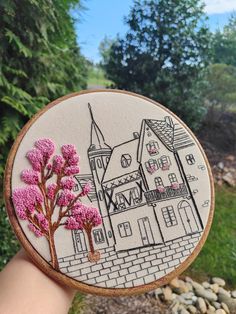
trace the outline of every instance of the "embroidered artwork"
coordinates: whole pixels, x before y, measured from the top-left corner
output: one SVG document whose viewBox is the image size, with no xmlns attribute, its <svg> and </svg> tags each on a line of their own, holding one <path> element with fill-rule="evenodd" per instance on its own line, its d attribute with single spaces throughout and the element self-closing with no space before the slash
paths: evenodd
<svg viewBox="0 0 236 314">
<path fill-rule="evenodd" d="M 28 240 L 39 254 L 55 269 L 76 281 L 102 288 L 131 288 L 151 283 L 164 277 L 178 268 L 193 252 L 201 239 L 208 222 L 212 204 L 212 190 L 209 171 L 205 158 L 196 140 L 181 121 L 164 108 L 138 96 L 114 91 L 94 92 L 72 96 L 51 107 L 35 120 L 22 139 L 15 156 L 12 174 L 12 196 L 19 223 Z M 79 160 L 76 150 L 81 155 Z"/>
</svg>

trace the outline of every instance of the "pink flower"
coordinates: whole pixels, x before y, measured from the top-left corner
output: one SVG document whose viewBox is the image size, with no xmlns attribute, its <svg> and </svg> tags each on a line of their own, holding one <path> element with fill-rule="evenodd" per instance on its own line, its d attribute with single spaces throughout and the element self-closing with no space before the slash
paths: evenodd
<svg viewBox="0 0 236 314">
<path fill-rule="evenodd" d="M 67 159 L 68 165 L 71 166 L 77 166 L 79 162 L 80 158 L 79 155 L 76 154 L 71 157 L 72 158 Z"/>
<path fill-rule="evenodd" d="M 70 230 L 73 230 L 82 229 L 82 225 L 76 221 L 77 220 L 73 217 L 69 217 L 66 222 L 66 226 L 65 227 Z"/>
<path fill-rule="evenodd" d="M 34 233 L 36 237 L 40 237 L 44 234 L 42 232 L 31 223 L 28 225 L 29 230 L 33 232 Z"/>
<path fill-rule="evenodd" d="M 55 155 L 53 159 L 52 171 L 57 174 L 60 174 L 64 165 L 64 160 L 62 156 L 60 155 Z"/>
<path fill-rule="evenodd" d="M 45 214 L 39 213 L 36 214 L 37 221 L 38 219 L 39 224 L 45 232 L 46 231 L 47 231 L 49 226 L 48 222 L 44 215 Z"/>
<path fill-rule="evenodd" d="M 69 176 L 71 175 L 78 174 L 80 172 L 80 168 L 77 166 L 68 166 L 70 167 L 66 167 L 64 170 L 65 175 Z"/>
<path fill-rule="evenodd" d="M 55 149 L 55 146 L 52 140 L 44 138 L 45 139 L 40 139 L 35 142 L 35 146 L 40 150 L 46 162 L 48 160 L 53 153 Z"/>
<path fill-rule="evenodd" d="M 57 187 L 57 184 L 56 183 L 52 183 L 48 185 L 47 188 L 47 195 L 50 200 L 53 200 L 55 196 L 55 192 Z"/>
<path fill-rule="evenodd" d="M 80 196 L 84 196 L 88 194 L 90 192 L 91 192 L 92 187 L 90 182 L 87 182 L 83 188 L 82 193 L 81 191 Z"/>
<path fill-rule="evenodd" d="M 178 189 L 179 189 L 179 183 L 175 182 L 171 184 L 171 188 L 175 190 Z"/>
<path fill-rule="evenodd" d="M 43 160 L 43 156 L 40 150 L 36 148 L 33 148 L 33 149 L 29 151 L 26 155 L 26 156 L 30 162 L 32 166 L 35 171 L 41 171 L 41 168 L 44 162 Z"/>
<path fill-rule="evenodd" d="M 157 189 L 157 191 L 161 193 L 165 192 L 165 187 L 163 186 L 158 186 Z"/>
<path fill-rule="evenodd" d="M 74 145 L 70 144 L 67 144 L 63 145 L 61 149 L 63 157 L 67 160 L 73 157 L 76 153 L 76 149 Z"/>
<path fill-rule="evenodd" d="M 73 178 L 71 177 L 67 177 L 69 178 L 63 178 L 61 181 L 61 185 L 62 189 L 66 189 L 71 190 L 75 187 L 75 182 Z"/>
<path fill-rule="evenodd" d="M 38 172 L 35 172 L 37 171 L 30 169 L 26 169 L 28 170 L 23 170 L 21 173 L 21 178 L 24 183 L 28 184 L 37 185 L 39 181 Z"/>
<path fill-rule="evenodd" d="M 46 168 L 48 169 L 46 170 L 51 170 L 52 168 L 52 164 L 50 162 L 49 164 L 47 164 Z"/>
<path fill-rule="evenodd" d="M 59 196 L 57 200 L 57 205 L 60 206 L 68 206 L 73 199 L 75 198 L 75 194 L 68 190 L 63 190 Z"/>
<path fill-rule="evenodd" d="M 18 188 L 13 191 L 12 200 L 13 198 L 13 203 L 16 209 L 16 211 L 20 219 L 24 219 L 25 221 L 27 214 L 27 212 L 31 214 L 34 212 L 36 206 L 42 203 L 43 201 L 43 197 L 40 191 L 37 186 L 33 185 L 32 185 L 22 188 Z"/>
</svg>

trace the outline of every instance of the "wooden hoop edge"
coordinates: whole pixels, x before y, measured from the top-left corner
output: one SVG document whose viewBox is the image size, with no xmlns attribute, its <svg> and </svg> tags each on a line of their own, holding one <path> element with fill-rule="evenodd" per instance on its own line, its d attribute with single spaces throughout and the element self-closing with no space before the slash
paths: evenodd
<svg viewBox="0 0 236 314">
<path fill-rule="evenodd" d="M 112 89 L 99 89 L 95 90 L 85 90 L 69 94 L 59 98 L 48 104 L 32 117 L 25 125 L 19 133 L 9 153 L 5 168 L 4 183 L 4 196 L 6 207 L 10 222 L 16 235 L 20 242 L 35 264 L 45 273 L 58 282 L 85 293 L 95 294 L 102 296 L 128 296 L 135 295 L 153 290 L 168 283 L 172 279 L 179 275 L 188 268 L 188 267 L 195 259 L 200 252 L 208 236 L 213 219 L 215 202 L 214 182 L 210 166 L 205 153 L 197 138 L 184 122 L 171 111 L 159 103 L 144 96 L 135 93 L 122 90 Z M 28 130 L 39 117 L 51 108 L 65 100 L 73 97 L 91 93 L 98 93 L 101 92 L 106 92 L 119 93 L 128 95 L 143 99 L 160 107 L 166 112 L 175 117 L 178 122 L 184 127 L 185 127 L 195 141 L 202 154 L 206 164 L 210 181 L 211 193 L 211 205 L 206 226 L 199 241 L 191 255 L 173 271 L 161 278 L 148 284 L 130 288 L 104 288 L 86 284 L 71 278 L 64 274 L 56 271 L 50 265 L 33 247 L 27 238 L 20 225 L 16 216 L 14 207 L 11 200 L 11 181 L 12 169 L 16 153 L 21 142 Z"/>
</svg>

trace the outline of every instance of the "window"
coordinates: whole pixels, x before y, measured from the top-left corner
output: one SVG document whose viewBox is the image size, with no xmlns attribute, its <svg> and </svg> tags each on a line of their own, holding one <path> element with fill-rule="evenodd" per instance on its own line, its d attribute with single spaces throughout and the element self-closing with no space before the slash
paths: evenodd
<svg viewBox="0 0 236 314">
<path fill-rule="evenodd" d="M 100 159 L 97 159 L 97 166 L 100 168 L 102 168 L 102 163 Z"/>
<path fill-rule="evenodd" d="M 154 173 L 158 168 L 158 165 L 156 160 L 154 159 L 149 159 L 149 161 L 147 162 L 145 162 L 145 166 L 147 170 L 150 174 Z"/>
<path fill-rule="evenodd" d="M 161 177 L 156 177 L 155 179 L 155 183 L 156 187 L 163 186 L 163 182 Z"/>
<path fill-rule="evenodd" d="M 92 159 L 90 165 L 91 165 L 91 169 L 94 170 L 95 170 L 95 164 L 94 159 Z"/>
<path fill-rule="evenodd" d="M 162 209 L 162 213 L 166 226 L 166 227 L 170 227 L 176 225 L 177 225 L 177 221 L 174 211 L 173 206 L 167 206 L 163 208 Z"/>
<path fill-rule="evenodd" d="M 151 156 L 156 155 L 160 152 L 158 151 L 159 149 L 158 143 L 155 141 L 149 141 L 148 145 L 147 143 L 146 146 L 148 152 Z"/>
<path fill-rule="evenodd" d="M 177 183 L 178 181 L 176 175 L 174 173 L 170 173 L 168 176 L 169 180 L 171 184 L 173 183 Z"/>
<path fill-rule="evenodd" d="M 118 224 L 118 229 L 120 236 L 120 237 L 124 238 L 122 237 L 127 237 L 132 235 L 131 226 L 130 228 L 130 224 L 129 222 L 126 222 Z"/>
<path fill-rule="evenodd" d="M 131 165 L 132 159 L 130 155 L 128 154 L 123 154 L 121 157 L 121 165 L 123 168 L 127 168 L 128 167 Z"/>
<path fill-rule="evenodd" d="M 171 164 L 170 162 L 170 158 L 168 156 L 164 155 L 162 157 L 158 159 L 159 167 L 163 170 L 169 170 L 170 164 Z"/>
<path fill-rule="evenodd" d="M 195 159 L 193 155 L 194 154 L 189 154 L 185 156 L 186 160 L 189 165 L 191 165 L 195 164 Z"/>
<path fill-rule="evenodd" d="M 102 191 L 99 191 L 98 194 L 99 196 L 99 200 L 102 201 L 103 201 L 103 195 Z"/>
<path fill-rule="evenodd" d="M 94 238 L 96 244 L 104 243 L 105 241 L 104 235 L 102 229 L 95 229 L 97 230 L 93 230 L 93 234 Z"/>
</svg>

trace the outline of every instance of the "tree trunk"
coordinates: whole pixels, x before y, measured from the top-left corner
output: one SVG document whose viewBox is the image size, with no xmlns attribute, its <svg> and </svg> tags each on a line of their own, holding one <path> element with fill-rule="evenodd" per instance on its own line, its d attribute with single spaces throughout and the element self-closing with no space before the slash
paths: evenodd
<svg viewBox="0 0 236 314">
<path fill-rule="evenodd" d="M 90 250 L 93 255 L 94 253 L 95 252 L 92 238 L 92 234 L 90 229 L 88 230 L 85 229 L 88 239 L 89 243 Z"/>
<path fill-rule="evenodd" d="M 59 269 L 59 264 L 58 262 L 56 250 L 54 238 L 54 232 L 49 232 L 49 239 L 48 237 L 50 251 L 51 259 L 51 263 L 53 268 L 58 271 Z"/>
</svg>

